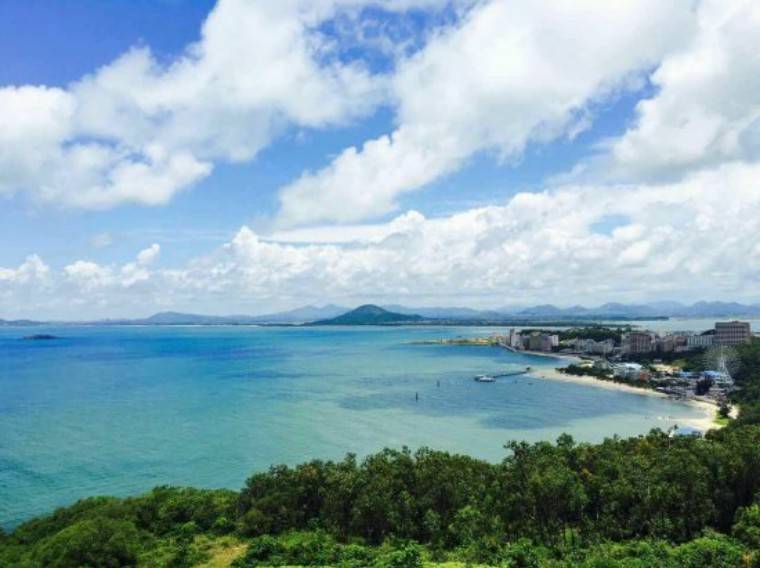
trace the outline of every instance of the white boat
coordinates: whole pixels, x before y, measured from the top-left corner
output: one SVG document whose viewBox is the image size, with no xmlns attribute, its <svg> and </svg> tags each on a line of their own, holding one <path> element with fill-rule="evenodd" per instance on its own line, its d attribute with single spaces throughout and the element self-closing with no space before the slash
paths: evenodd
<svg viewBox="0 0 760 568">
<path fill-rule="evenodd" d="M 495 377 L 488 375 L 478 375 L 473 379 L 477 382 L 488 383 L 492 383 L 496 381 Z"/>
</svg>

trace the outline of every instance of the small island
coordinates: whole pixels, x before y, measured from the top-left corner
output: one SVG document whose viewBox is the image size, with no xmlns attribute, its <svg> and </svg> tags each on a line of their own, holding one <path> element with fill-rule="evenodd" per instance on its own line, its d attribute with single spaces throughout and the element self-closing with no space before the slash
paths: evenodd
<svg viewBox="0 0 760 568">
<path fill-rule="evenodd" d="M 41 334 L 35 334 L 23 337 L 22 340 L 35 341 L 42 341 L 57 340 L 62 338 L 51 334 L 39 333 Z"/>
</svg>

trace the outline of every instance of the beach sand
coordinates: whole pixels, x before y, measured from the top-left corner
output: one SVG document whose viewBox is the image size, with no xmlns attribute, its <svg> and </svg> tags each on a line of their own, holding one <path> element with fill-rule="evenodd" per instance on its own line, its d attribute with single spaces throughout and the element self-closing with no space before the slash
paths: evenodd
<svg viewBox="0 0 760 568">
<path fill-rule="evenodd" d="M 538 378 L 576 383 L 594 387 L 622 391 L 642 396 L 651 396 L 663 398 L 673 398 L 666 394 L 652 390 L 610 381 L 605 381 L 589 375 L 578 376 L 565 374 L 553 367 L 539 367 L 531 369 L 530 374 Z M 679 418 L 679 426 L 687 426 L 704 432 L 710 429 L 720 428 L 722 426 L 715 423 L 718 406 L 705 400 L 686 400 L 674 399 L 676 401 L 700 410 L 703 416 L 699 417 L 687 417 Z M 558 356 L 552 355 L 550 356 L 576 363 L 581 360 L 576 357 L 564 355 Z"/>
</svg>

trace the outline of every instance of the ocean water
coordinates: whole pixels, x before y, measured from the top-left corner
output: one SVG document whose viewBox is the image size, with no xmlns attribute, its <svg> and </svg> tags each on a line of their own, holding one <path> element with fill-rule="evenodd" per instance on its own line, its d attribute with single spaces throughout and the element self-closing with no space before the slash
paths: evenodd
<svg viewBox="0 0 760 568">
<path fill-rule="evenodd" d="M 0 526 L 8 527 L 88 495 L 131 495 L 161 484 L 240 488 L 249 474 L 277 463 L 295 464 L 313 458 L 339 458 L 349 451 L 361 456 L 385 447 L 432 447 L 497 461 L 505 457 L 504 443 L 509 440 L 552 440 L 565 431 L 583 441 L 597 441 L 614 434 L 635 435 L 654 427 L 667 428 L 684 418 L 700 415 L 694 408 L 668 400 L 525 375 L 499 379 L 494 385 L 473 382 L 476 374 L 508 372 L 529 366 L 560 365 L 556 359 L 513 353 L 494 347 L 419 345 L 412 341 L 492 333 L 491 329 L 425 327 L 283 328 L 237 327 L 62 327 L 58 328 L 0 328 Z M 61 338 L 50 341 L 22 340 L 29 333 L 51 333 Z"/>
</svg>

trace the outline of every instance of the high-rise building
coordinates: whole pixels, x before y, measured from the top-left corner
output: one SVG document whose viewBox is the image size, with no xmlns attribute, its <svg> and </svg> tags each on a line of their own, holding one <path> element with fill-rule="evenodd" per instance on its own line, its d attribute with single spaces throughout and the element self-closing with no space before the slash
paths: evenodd
<svg viewBox="0 0 760 568">
<path fill-rule="evenodd" d="M 655 336 L 650 332 L 629 332 L 624 338 L 623 343 L 624 351 L 630 354 L 640 354 L 649 353 L 653 351 L 655 344 Z"/>
<path fill-rule="evenodd" d="M 750 342 L 751 336 L 751 328 L 749 322 L 733 321 L 729 322 L 715 322 L 715 333 L 713 343 L 716 345 L 731 346 Z"/>
</svg>

